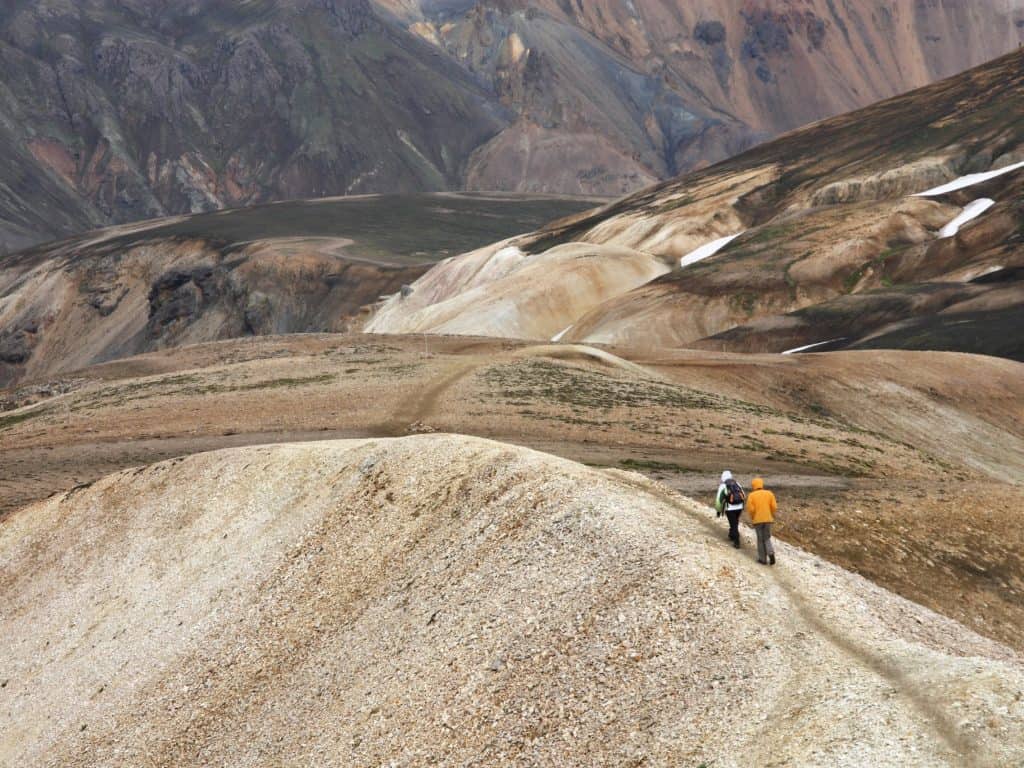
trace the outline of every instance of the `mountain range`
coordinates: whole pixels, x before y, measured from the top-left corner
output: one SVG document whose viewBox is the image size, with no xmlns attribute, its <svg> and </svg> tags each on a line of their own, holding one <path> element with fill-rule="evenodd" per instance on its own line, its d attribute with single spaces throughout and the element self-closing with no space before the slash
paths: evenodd
<svg viewBox="0 0 1024 768">
<path fill-rule="evenodd" d="M 574 3 L 565 0 L 438 2 L 411 0 L 186 0 L 6 0 L 0 6 L 0 142 L 0 248 L 9 249 L 107 224 L 287 199 L 374 192 L 409 192 L 460 189 L 619 195 L 724 158 L 778 133 L 925 84 L 1010 50 L 1024 39 L 1024 4 L 1017 0 L 915 3 L 818 0 L 799 2 L 645 0 Z"/>
</svg>

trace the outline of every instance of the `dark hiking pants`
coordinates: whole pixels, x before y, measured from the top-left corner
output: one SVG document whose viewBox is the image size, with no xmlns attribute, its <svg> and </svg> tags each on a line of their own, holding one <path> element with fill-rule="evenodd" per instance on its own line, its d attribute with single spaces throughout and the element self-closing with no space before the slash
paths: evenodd
<svg viewBox="0 0 1024 768">
<path fill-rule="evenodd" d="M 758 560 L 766 563 L 769 556 L 774 556 L 774 547 L 771 538 L 771 523 L 754 524 L 754 526 L 757 536 Z"/>
<path fill-rule="evenodd" d="M 728 536 L 731 541 L 736 542 L 740 542 L 740 536 L 738 527 L 740 518 L 742 513 L 742 509 L 731 511 L 727 509 L 724 513 L 727 517 L 729 525 L 729 532 Z"/>
</svg>

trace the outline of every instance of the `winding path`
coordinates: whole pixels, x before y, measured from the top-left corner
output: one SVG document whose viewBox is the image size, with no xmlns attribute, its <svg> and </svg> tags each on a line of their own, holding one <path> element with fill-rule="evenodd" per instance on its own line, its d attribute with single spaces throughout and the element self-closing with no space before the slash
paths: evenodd
<svg viewBox="0 0 1024 768">
<path fill-rule="evenodd" d="M 800 587 L 794 583 L 783 567 L 759 570 L 759 576 L 781 589 L 801 620 L 813 633 L 829 643 L 845 658 L 886 682 L 920 717 L 928 726 L 935 736 L 954 756 L 956 765 L 968 768 L 1001 768 L 990 756 L 984 754 L 980 745 L 961 730 L 939 702 L 882 653 L 839 631 L 825 619 L 823 613 Z M 664 503 L 701 525 L 716 542 L 722 541 L 722 547 L 732 553 L 725 545 L 720 528 L 713 523 L 710 517 L 698 514 L 673 493 L 654 484 L 639 481 L 620 471 L 611 471 L 614 477 L 648 496 Z M 734 552 L 736 561 L 751 565 L 753 561 L 748 553 Z"/>
</svg>

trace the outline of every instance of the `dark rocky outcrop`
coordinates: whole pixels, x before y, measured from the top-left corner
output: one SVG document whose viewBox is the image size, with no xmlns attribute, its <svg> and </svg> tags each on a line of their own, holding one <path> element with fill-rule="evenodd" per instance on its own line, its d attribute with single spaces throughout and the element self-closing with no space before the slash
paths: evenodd
<svg viewBox="0 0 1024 768">
<path fill-rule="evenodd" d="M 221 265 L 202 265 L 186 270 L 174 269 L 158 277 L 151 287 L 148 298 L 149 310 L 147 334 L 154 339 L 170 334 L 195 322 L 200 314 L 214 302 L 231 305 L 236 304 L 243 293 L 242 289 L 233 282 L 228 271 Z"/>
<path fill-rule="evenodd" d="M 702 21 L 697 24 L 694 29 L 694 38 L 707 45 L 714 45 L 722 43 L 726 40 L 726 30 L 724 26 L 720 21 L 713 20 L 711 21 Z"/>
<path fill-rule="evenodd" d="M 10 364 L 22 364 L 29 359 L 37 342 L 38 324 L 31 322 L 0 333 L 0 362 Z"/>
</svg>

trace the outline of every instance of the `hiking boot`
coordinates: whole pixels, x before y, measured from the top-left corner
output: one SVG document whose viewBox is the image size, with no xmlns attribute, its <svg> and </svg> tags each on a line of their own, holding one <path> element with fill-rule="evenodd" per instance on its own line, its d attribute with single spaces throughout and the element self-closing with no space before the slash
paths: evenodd
<svg viewBox="0 0 1024 768">
<path fill-rule="evenodd" d="M 757 562 L 762 565 L 767 565 L 767 563 L 766 561 L 762 559 L 758 559 Z"/>
<path fill-rule="evenodd" d="M 769 555 L 769 561 L 770 565 L 774 566 L 776 563 L 776 558 L 774 554 Z"/>
</svg>

